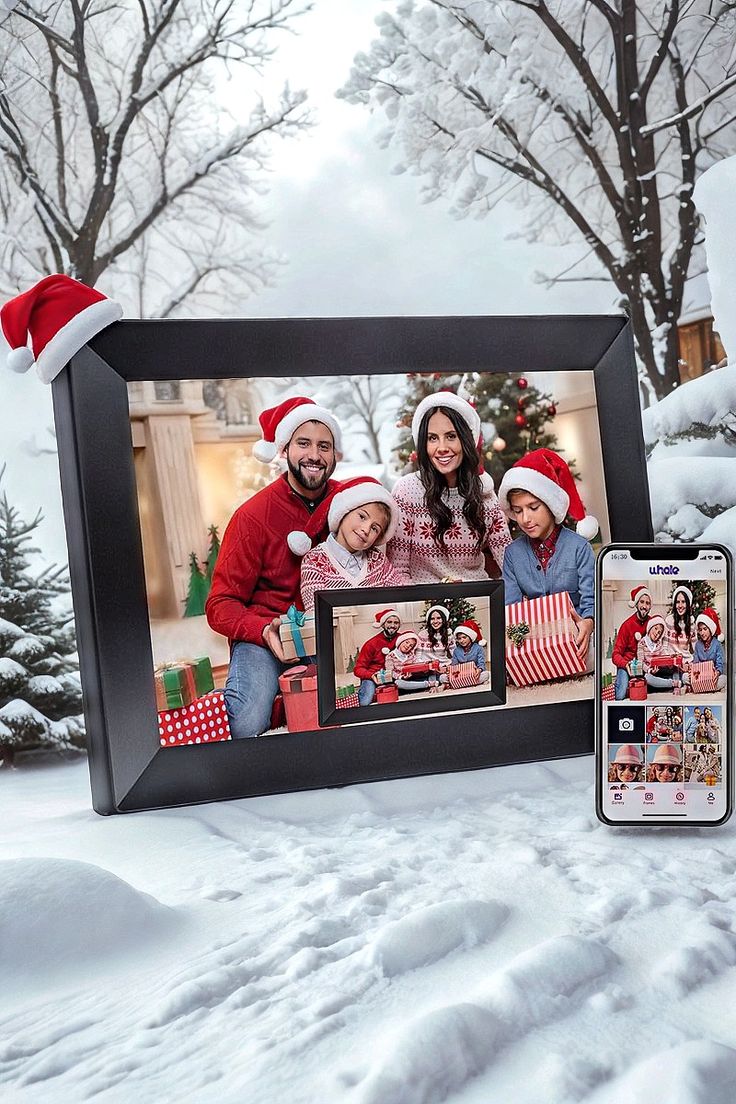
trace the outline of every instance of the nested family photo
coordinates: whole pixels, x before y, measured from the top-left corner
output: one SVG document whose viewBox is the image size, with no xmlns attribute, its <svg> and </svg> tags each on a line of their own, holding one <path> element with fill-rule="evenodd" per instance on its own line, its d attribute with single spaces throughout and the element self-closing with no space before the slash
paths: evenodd
<svg viewBox="0 0 736 1104">
<path fill-rule="evenodd" d="M 225 704 L 230 739 L 245 739 L 280 730 L 302 731 L 318 727 L 317 688 L 321 676 L 333 680 L 337 711 L 479 691 L 488 687 L 491 647 L 505 654 L 509 697 L 517 705 L 591 697 L 594 614 L 594 542 L 608 538 L 605 488 L 592 373 L 511 374 L 438 372 L 397 376 L 237 380 L 129 385 L 137 484 L 157 687 L 174 686 L 179 697 L 160 697 L 160 708 L 190 708 L 202 696 L 186 690 L 194 663 L 207 658 L 212 674 L 205 691 Z M 321 593 L 345 590 L 345 605 L 331 607 L 333 671 L 320 674 L 315 615 Z M 507 627 L 491 639 L 487 592 L 459 599 L 454 587 L 503 579 Z M 176 487 L 162 477 L 162 463 L 176 448 L 188 458 Z M 407 587 L 404 601 L 381 603 L 381 590 Z M 441 594 L 426 598 L 408 590 L 423 585 L 443 586 Z M 178 742 L 202 742 L 184 724 Z M 356 604 L 348 594 L 376 593 Z M 175 419 L 177 436 L 172 438 L 166 423 Z M 180 545 L 172 554 L 171 529 Z"/>
</svg>

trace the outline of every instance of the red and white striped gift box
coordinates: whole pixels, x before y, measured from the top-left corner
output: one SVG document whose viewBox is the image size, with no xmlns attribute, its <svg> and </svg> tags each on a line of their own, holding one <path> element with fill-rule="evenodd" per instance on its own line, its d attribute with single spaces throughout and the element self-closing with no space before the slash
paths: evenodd
<svg viewBox="0 0 736 1104">
<path fill-rule="evenodd" d="M 716 691 L 718 686 L 718 672 L 712 660 L 703 662 L 693 662 L 691 666 L 691 680 L 690 685 L 692 692 L 700 694 L 705 693 L 712 693 Z"/>
<path fill-rule="evenodd" d="M 476 664 L 472 662 L 467 662 L 450 666 L 448 672 L 448 684 L 453 689 L 465 688 L 478 685 L 480 681 L 480 671 Z"/>
<path fill-rule="evenodd" d="M 585 672 L 587 668 L 586 659 L 579 659 L 575 646 L 575 626 L 572 616 L 573 607 L 568 592 L 563 592 L 510 604 L 506 608 L 506 621 L 507 627 L 523 622 L 529 625 L 530 631 L 519 647 L 507 639 L 505 653 L 507 671 L 516 686 L 526 686 Z"/>
<path fill-rule="evenodd" d="M 214 690 L 192 702 L 189 706 L 180 709 L 166 710 L 158 712 L 160 743 L 162 747 L 169 747 L 193 744 L 203 744 L 230 740 L 231 736 L 224 698 L 222 691 Z"/>
</svg>

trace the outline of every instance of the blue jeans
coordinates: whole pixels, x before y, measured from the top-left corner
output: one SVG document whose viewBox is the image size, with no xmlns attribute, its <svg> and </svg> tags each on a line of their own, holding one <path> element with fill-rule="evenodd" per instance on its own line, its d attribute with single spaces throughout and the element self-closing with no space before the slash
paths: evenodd
<svg viewBox="0 0 736 1104">
<path fill-rule="evenodd" d="M 359 704 L 363 706 L 369 705 L 374 701 L 376 693 L 376 685 L 372 679 L 361 679 L 358 692 Z"/>
<path fill-rule="evenodd" d="M 615 700 L 623 700 L 627 697 L 630 678 L 626 668 L 617 668 L 617 672 L 615 682 Z"/>
<path fill-rule="evenodd" d="M 279 690 L 278 678 L 288 666 L 276 658 L 269 649 L 239 640 L 232 648 L 224 696 L 233 740 L 258 736 L 269 728 L 274 701 Z"/>
</svg>

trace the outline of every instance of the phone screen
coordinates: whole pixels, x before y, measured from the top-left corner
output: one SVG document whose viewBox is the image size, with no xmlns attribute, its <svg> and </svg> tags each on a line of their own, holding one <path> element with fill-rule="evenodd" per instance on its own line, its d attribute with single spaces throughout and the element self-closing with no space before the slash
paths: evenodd
<svg viewBox="0 0 736 1104">
<path fill-rule="evenodd" d="M 598 808 L 610 823 L 700 822 L 717 823 L 730 814 L 730 729 L 731 687 L 730 640 L 731 578 L 729 554 L 721 547 L 682 546 L 612 546 L 602 551 L 598 563 L 597 749 L 598 755 Z"/>
</svg>

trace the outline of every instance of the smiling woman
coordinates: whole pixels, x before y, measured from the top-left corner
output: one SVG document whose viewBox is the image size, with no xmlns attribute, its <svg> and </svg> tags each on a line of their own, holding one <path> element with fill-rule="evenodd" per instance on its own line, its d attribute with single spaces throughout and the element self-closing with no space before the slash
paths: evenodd
<svg viewBox="0 0 736 1104">
<path fill-rule="evenodd" d="M 440 391 L 419 403 L 412 419 L 412 432 L 417 448 L 419 471 L 398 479 L 393 492 L 400 509 L 401 516 L 396 535 L 389 546 L 389 557 L 397 570 L 419 582 L 480 580 L 489 577 L 485 554 L 491 554 L 500 573 L 506 547 L 511 539 L 505 517 L 500 509 L 491 478 L 482 470 L 481 453 L 482 443 L 480 418 L 474 407 L 464 399 L 448 391 Z"/>
</svg>

